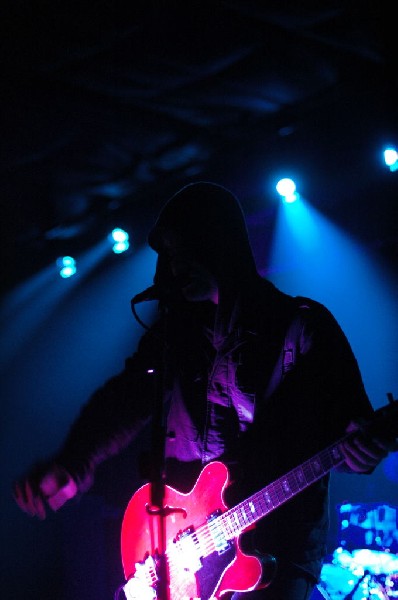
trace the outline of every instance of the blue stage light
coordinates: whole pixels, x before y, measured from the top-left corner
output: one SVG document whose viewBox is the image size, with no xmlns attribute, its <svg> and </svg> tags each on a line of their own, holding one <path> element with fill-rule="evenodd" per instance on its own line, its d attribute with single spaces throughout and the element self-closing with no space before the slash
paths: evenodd
<svg viewBox="0 0 398 600">
<path fill-rule="evenodd" d="M 111 233 L 111 237 L 114 242 L 122 242 L 128 241 L 129 237 L 128 233 L 122 229 L 120 228 L 114 228 Z"/>
<path fill-rule="evenodd" d="M 59 273 L 62 278 L 68 278 L 72 276 L 76 273 L 76 262 L 74 258 L 70 256 L 64 256 L 57 259 L 56 264 L 60 269 Z"/>
<path fill-rule="evenodd" d="M 398 154 L 397 150 L 393 147 L 386 147 L 383 153 L 385 164 L 389 167 L 390 171 L 394 172 L 394 171 L 398 170 Z"/>
<path fill-rule="evenodd" d="M 292 179 L 288 178 L 284 178 L 279 180 L 276 186 L 277 191 L 283 199 L 284 202 L 288 203 L 292 203 L 299 199 L 299 195 L 296 190 L 296 184 Z"/>
<path fill-rule="evenodd" d="M 119 254 L 125 252 L 129 247 L 129 237 L 128 233 L 124 230 L 120 228 L 114 228 L 109 236 L 110 241 L 113 243 L 112 249 L 114 253 Z"/>
<path fill-rule="evenodd" d="M 115 254 L 119 254 L 125 252 L 129 247 L 129 242 L 127 241 L 123 241 L 125 242 L 118 242 L 113 245 L 112 249 Z"/>
</svg>

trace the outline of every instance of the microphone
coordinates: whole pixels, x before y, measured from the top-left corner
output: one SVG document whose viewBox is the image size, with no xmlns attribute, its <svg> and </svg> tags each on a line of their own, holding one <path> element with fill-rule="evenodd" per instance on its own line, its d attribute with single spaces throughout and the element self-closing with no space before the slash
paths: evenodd
<svg viewBox="0 0 398 600">
<path fill-rule="evenodd" d="M 156 285 L 152 285 L 143 291 L 137 294 L 132 298 L 131 303 L 133 305 L 143 302 L 148 301 L 154 300 L 158 300 L 160 299 L 160 295 L 158 287 Z"/>
</svg>

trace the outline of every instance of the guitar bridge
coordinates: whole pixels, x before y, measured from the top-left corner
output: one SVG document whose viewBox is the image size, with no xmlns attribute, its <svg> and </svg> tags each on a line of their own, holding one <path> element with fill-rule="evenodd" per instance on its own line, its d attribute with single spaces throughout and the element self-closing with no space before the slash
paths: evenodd
<svg viewBox="0 0 398 600">
<path fill-rule="evenodd" d="M 202 567 L 200 545 L 193 526 L 191 526 L 180 532 L 176 539 L 173 540 L 173 544 L 168 549 L 168 554 L 172 555 L 173 559 L 184 571 L 196 573 Z"/>
</svg>

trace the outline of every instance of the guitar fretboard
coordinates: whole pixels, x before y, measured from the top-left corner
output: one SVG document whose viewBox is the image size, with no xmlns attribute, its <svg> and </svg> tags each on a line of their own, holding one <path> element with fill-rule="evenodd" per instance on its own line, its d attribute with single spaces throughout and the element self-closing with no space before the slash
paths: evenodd
<svg viewBox="0 0 398 600">
<path fill-rule="evenodd" d="M 237 537 L 243 530 L 271 512 L 319 479 L 343 462 L 344 458 L 339 449 L 340 440 L 297 467 L 234 507 L 225 512 L 212 522 L 211 528 L 221 528 L 225 537 L 229 539 Z"/>
</svg>

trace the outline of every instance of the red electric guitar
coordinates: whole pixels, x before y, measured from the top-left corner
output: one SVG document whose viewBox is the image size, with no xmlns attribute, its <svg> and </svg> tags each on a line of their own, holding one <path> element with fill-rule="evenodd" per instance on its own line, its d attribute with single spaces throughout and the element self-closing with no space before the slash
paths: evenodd
<svg viewBox="0 0 398 600">
<path fill-rule="evenodd" d="M 166 485 L 162 518 L 151 506 L 151 487 L 149 483 L 141 487 L 132 497 L 125 512 L 121 535 L 121 548 L 124 573 L 127 582 L 123 589 L 127 599 L 156 600 L 159 581 L 159 564 L 163 558 L 166 572 L 167 600 L 205 600 L 227 598 L 235 591 L 249 591 L 258 587 L 262 578 L 262 567 L 258 558 L 243 553 L 239 544 L 239 536 L 261 519 L 289 500 L 344 461 L 339 448 L 341 439 L 231 509 L 223 502 L 223 493 L 229 482 L 228 468 L 221 462 L 213 462 L 205 466 L 191 492 L 185 495 Z M 375 411 L 372 428 L 396 435 L 396 422 L 398 403 L 389 393 L 389 404 Z M 162 546 L 166 551 L 158 553 Z"/>
</svg>

